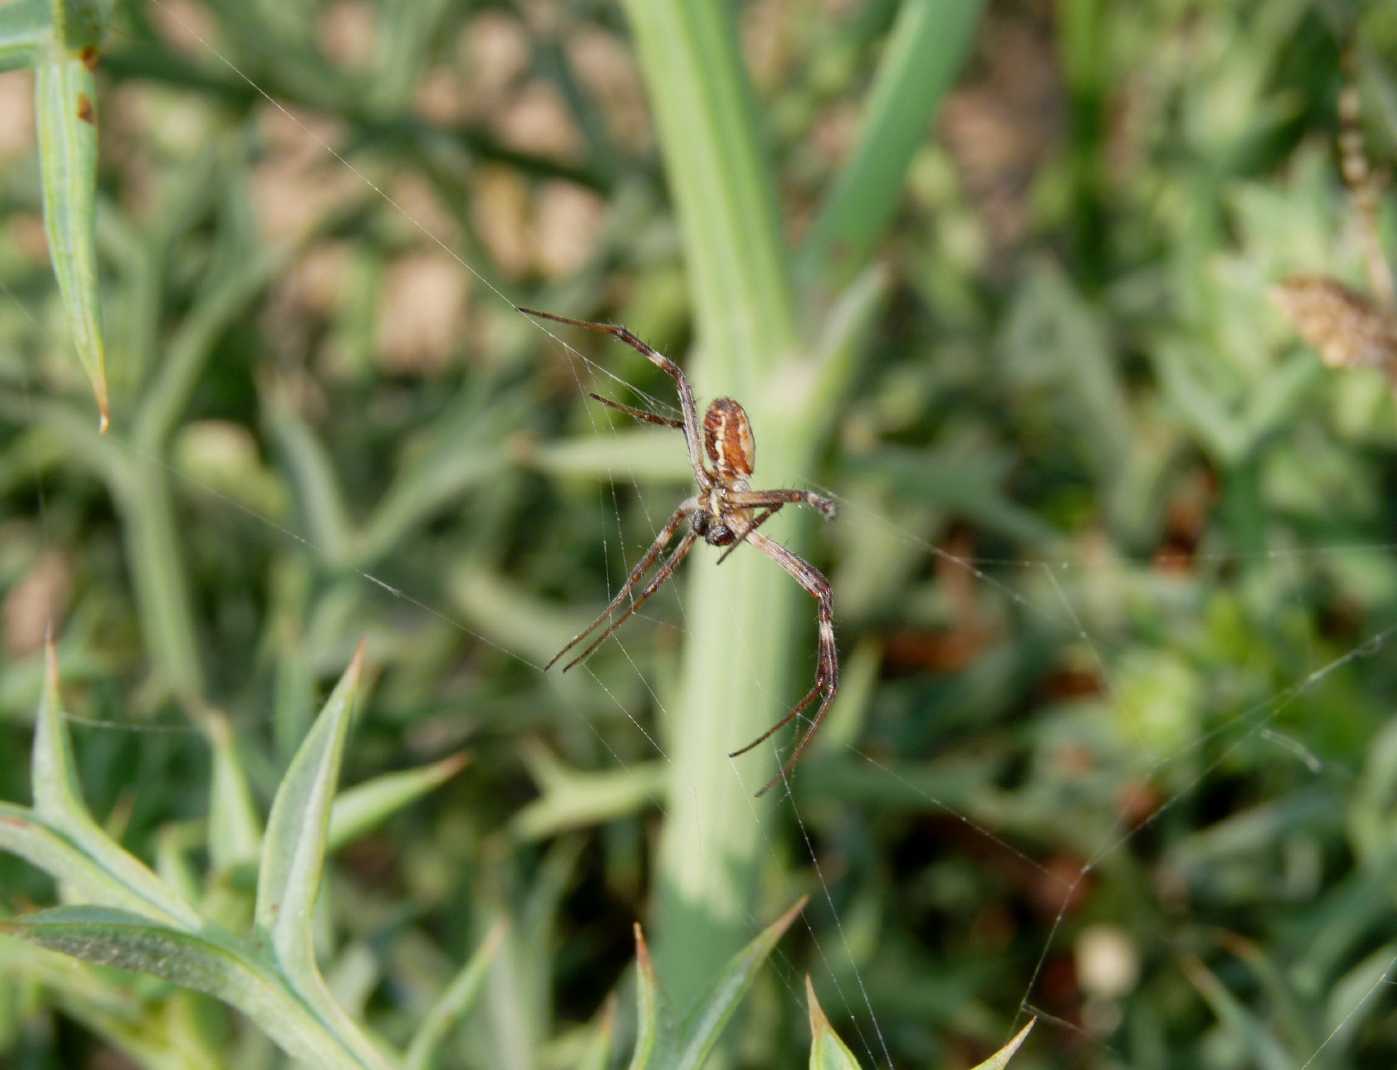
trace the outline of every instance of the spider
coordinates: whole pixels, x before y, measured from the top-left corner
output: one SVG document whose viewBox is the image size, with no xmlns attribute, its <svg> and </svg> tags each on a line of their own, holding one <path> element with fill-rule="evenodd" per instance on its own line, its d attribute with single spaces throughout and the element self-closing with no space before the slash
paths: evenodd
<svg viewBox="0 0 1397 1070">
<path fill-rule="evenodd" d="M 547 670 L 609 619 L 629 596 L 630 606 L 563 667 L 564 673 L 590 656 L 672 576 L 699 539 L 724 550 L 719 565 L 744 542 L 771 558 L 818 602 L 818 657 L 814 684 L 786 715 L 751 742 L 728 755 L 735 758 L 755 748 L 798 716 L 818 698 L 819 704 L 808 728 L 779 772 L 757 793 L 758 797 L 789 775 L 819 728 L 838 690 L 838 662 L 834 637 L 831 587 L 824 575 L 801 558 L 757 530 L 788 503 L 811 506 L 827 519 L 835 515 L 834 501 L 820 495 L 797 489 L 751 490 L 749 480 L 755 465 L 755 444 L 750 421 L 743 407 L 733 398 L 719 397 L 709 405 L 700 424 L 692 389 L 681 368 L 623 326 L 582 320 L 521 307 L 524 314 L 611 335 L 635 349 L 675 381 L 683 419 L 668 418 L 591 394 L 592 399 L 642 421 L 682 431 L 698 492 L 680 503 L 605 609 L 548 662 Z M 682 529 L 680 540 L 647 583 L 635 594 L 635 589 Z"/>
</svg>

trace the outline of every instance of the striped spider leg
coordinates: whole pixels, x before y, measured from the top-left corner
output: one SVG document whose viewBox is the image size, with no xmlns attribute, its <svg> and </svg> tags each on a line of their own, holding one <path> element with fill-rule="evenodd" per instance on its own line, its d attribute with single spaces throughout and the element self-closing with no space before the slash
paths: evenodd
<svg viewBox="0 0 1397 1070">
<path fill-rule="evenodd" d="M 609 619 L 653 565 L 695 509 L 695 499 L 689 499 L 679 506 L 646 552 L 632 569 L 622 587 L 599 615 L 585 628 L 568 642 L 545 666 L 545 671 L 583 640 L 595 629 Z M 587 658 L 649 599 L 672 574 L 692 548 L 698 537 L 692 526 L 652 579 L 633 599 L 629 607 L 581 652 L 564 666 L 562 671 L 567 671 Z"/>
<path fill-rule="evenodd" d="M 593 399 L 640 420 L 682 430 L 698 493 L 681 503 L 603 611 L 548 662 L 547 669 L 605 625 L 563 668 L 565 672 L 590 656 L 672 576 L 699 539 L 726 550 L 719 564 L 744 541 L 776 562 L 818 601 L 818 652 L 815 684 L 777 724 L 730 756 L 746 753 L 795 719 L 819 697 L 820 703 L 810 725 L 779 773 L 756 794 L 760 795 L 790 775 L 820 725 L 838 689 L 838 662 L 833 630 L 832 591 L 824 576 L 801 558 L 756 530 L 787 504 L 807 505 L 828 519 L 835 514 L 835 502 L 821 495 L 794 489 L 752 490 L 749 481 L 755 466 L 755 443 L 749 418 L 740 403 L 730 398 L 717 398 L 707 408 L 700 423 L 692 389 L 680 368 L 621 325 L 585 321 L 520 307 L 524 314 L 611 335 L 638 351 L 675 381 L 683 419 L 676 420 L 590 394 Z M 686 524 L 683 536 L 644 586 L 636 590 Z M 631 605 L 613 619 L 628 597 Z"/>
<path fill-rule="evenodd" d="M 782 769 L 757 792 L 758 797 L 788 778 L 818 730 L 837 692 L 839 669 L 833 627 L 832 588 L 822 573 L 780 544 L 753 530 L 754 525 L 746 531 L 747 543 L 771 558 L 791 575 L 804 590 L 817 600 L 818 650 L 815 683 L 802 699 L 780 720 L 751 742 L 729 754 L 730 758 L 739 756 L 761 744 L 786 725 L 793 721 L 818 697 L 821 703 Z"/>
</svg>

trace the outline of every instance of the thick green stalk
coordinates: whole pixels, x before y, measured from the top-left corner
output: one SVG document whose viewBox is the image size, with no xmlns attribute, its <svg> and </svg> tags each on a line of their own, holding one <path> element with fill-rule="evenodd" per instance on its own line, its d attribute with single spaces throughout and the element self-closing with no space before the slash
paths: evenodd
<svg viewBox="0 0 1397 1070">
<path fill-rule="evenodd" d="M 700 396 L 731 394 L 747 404 L 757 434 L 759 483 L 775 486 L 806 474 L 817 428 L 773 386 L 776 373 L 796 356 L 797 335 L 789 268 L 777 222 L 773 181 L 759 144 L 755 107 L 741 62 L 732 7 L 726 0 L 628 0 L 627 9 L 656 118 L 670 187 L 682 228 L 701 359 L 690 363 Z M 665 987 L 680 1010 L 691 1003 L 750 934 L 755 871 L 762 835 L 751 795 L 776 770 L 772 750 L 765 746 L 733 763 L 725 756 L 780 718 L 809 684 L 786 671 L 796 636 L 809 633 L 799 613 L 812 611 L 810 601 L 776 565 L 755 552 L 738 553 L 719 570 L 712 555 L 699 551 L 692 560 L 684 603 L 686 641 L 682 688 L 667 735 L 672 769 L 667 823 L 660 851 L 661 886 L 657 959 Z"/>
</svg>

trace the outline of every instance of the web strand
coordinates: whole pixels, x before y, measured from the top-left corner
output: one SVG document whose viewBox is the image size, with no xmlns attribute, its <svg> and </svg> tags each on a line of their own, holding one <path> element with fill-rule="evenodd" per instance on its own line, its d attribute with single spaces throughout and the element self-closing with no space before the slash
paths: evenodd
<svg viewBox="0 0 1397 1070">
<path fill-rule="evenodd" d="M 1333 768 L 1298 739 L 1271 727 L 1286 709 L 1348 663 L 1383 649 L 1397 624 L 1379 629 L 1340 656 L 1321 662 L 1311 640 L 1305 674 L 1298 680 L 1194 736 L 1186 745 L 1163 756 L 1147 770 L 1147 778 L 1217 740 L 1230 739 L 1197 773 L 1137 823 L 1118 815 L 1098 847 L 1068 880 L 973 817 L 908 780 L 899 771 L 851 745 L 846 752 L 874 768 L 1052 882 L 1063 895 L 1017 1009 L 1020 1015 L 1032 1014 L 1109 1052 L 1101 1037 L 1040 1008 L 1031 1001 L 1076 895 L 1086 877 L 1205 783 L 1236 750 L 1254 737 L 1278 748 L 1315 774 Z M 824 487 L 811 485 L 847 509 L 886 527 L 935 558 L 969 573 L 975 580 L 1026 611 L 1059 622 L 1066 620 L 1093 658 L 1108 709 L 1118 705 L 1105 646 L 1091 635 L 1060 579 L 1085 566 L 1070 557 L 995 558 L 957 555 Z M 832 918 L 874 1035 L 867 1036 L 810 919 L 803 919 L 820 961 L 832 980 L 860 1043 L 872 1063 L 894 1063 L 810 832 L 787 782 L 784 793 Z M 517 309 L 506 293 L 449 246 L 380 185 L 255 82 L 192 26 L 182 28 L 300 130 L 302 135 L 336 161 L 497 298 Z M 543 671 L 535 660 L 480 634 L 452 614 L 367 570 L 354 570 L 359 580 L 532 670 Z M 1376 542 L 1268 549 L 1254 554 L 1198 554 L 1179 559 L 1188 563 L 1272 560 L 1298 568 L 1299 562 L 1329 555 L 1365 553 L 1392 554 L 1397 542 Z M 179 480 L 297 544 L 324 561 L 326 554 L 313 541 L 156 457 L 141 455 L 142 461 L 160 466 Z M 641 396 L 652 408 L 673 409 L 587 357 L 543 323 L 523 317 L 587 368 L 589 375 L 601 375 Z M 1395 955 L 1299 1070 L 1308 1070 L 1383 985 L 1390 984 L 1397 960 Z M 1048 608 L 988 570 L 995 568 L 1017 569 L 1026 577 L 1041 572 L 1054 595 Z M 589 666 L 589 676 L 667 766 L 673 763 L 662 745 Z M 132 731 L 196 731 L 191 726 L 141 725 L 69 717 L 75 724 Z M 618 641 L 618 648 L 663 719 L 673 716 L 627 649 Z M 621 507 L 614 476 L 607 481 L 624 574 L 628 569 Z M 781 982 L 794 1004 L 803 998 L 789 976 L 790 962 L 779 948 L 774 958 Z M 583 719 L 617 767 L 628 764 L 585 714 Z M 48 509 L 41 470 L 35 480 L 41 528 L 47 530 Z M 648 528 L 655 528 L 637 481 L 632 480 Z M 568 361 L 579 393 L 587 394 L 581 373 Z M 608 431 L 587 406 L 593 434 Z M 607 594 L 613 593 L 605 535 L 602 554 L 608 559 Z M 7 289 L 10 299 L 34 321 L 28 309 Z M 760 830 L 764 821 L 752 803 L 752 818 Z M 26 396 L 33 400 L 28 372 L 24 374 Z M 748 921 L 759 927 L 763 921 L 747 910 Z M 773 742 L 773 753 L 781 766 L 781 748 Z M 161 0 L 151 1 L 179 21 Z M 734 778 L 742 785 L 741 772 L 733 762 Z M 660 802 L 658 811 L 668 819 L 668 808 Z"/>
</svg>

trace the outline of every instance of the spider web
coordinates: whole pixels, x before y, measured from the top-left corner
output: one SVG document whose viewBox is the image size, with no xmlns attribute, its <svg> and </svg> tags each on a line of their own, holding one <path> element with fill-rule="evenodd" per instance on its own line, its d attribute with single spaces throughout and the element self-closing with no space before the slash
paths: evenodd
<svg viewBox="0 0 1397 1070">
<path fill-rule="evenodd" d="M 879 755 L 849 744 L 846 750 L 890 782 L 947 815 L 993 851 L 1035 871 L 1057 894 L 1056 904 L 1016 1009 L 1020 1020 L 1029 1015 L 1120 1065 L 1125 1057 L 1096 1032 L 1040 1005 L 1038 995 L 1046 968 L 1059 947 L 1064 926 L 1087 880 L 1210 780 L 1239 749 L 1261 741 L 1314 777 L 1344 776 L 1293 734 L 1295 726 L 1275 727 L 1283 714 L 1349 665 L 1384 652 L 1397 629 L 1397 621 L 1372 630 L 1338 656 L 1324 658 L 1308 635 L 1307 665 L 1289 682 L 1236 712 L 1215 718 L 1184 742 L 1153 757 L 1141 774 L 1143 781 L 1159 784 L 1168 770 L 1193 765 L 1157 802 L 1138 815 L 1115 814 L 1084 859 L 1064 869 L 1039 860 L 1016 832 L 995 830 L 994 823 L 914 782 Z M 1109 640 L 1093 630 L 1079 604 L 1092 567 L 1075 558 L 980 558 L 953 553 L 866 504 L 841 497 L 834 488 L 809 486 L 839 502 L 845 515 L 878 525 L 928 558 L 962 571 L 1028 616 L 1068 630 L 1088 654 L 1108 710 L 1118 711 L 1123 703 Z M 766 837 L 763 846 L 777 847 L 785 833 L 776 819 L 787 811 L 794 822 L 834 931 L 835 941 L 822 940 L 808 910 L 801 920 L 840 1005 L 831 1016 L 871 1065 L 894 1065 L 887 1033 L 877 1013 L 818 847 L 790 790 L 780 792 L 781 807 L 764 813 L 752 804 L 751 818 Z M 185 27 L 201 46 L 300 128 L 305 138 L 333 158 L 500 301 L 513 305 L 505 294 L 394 197 L 267 92 L 192 27 Z M 477 631 L 427 598 L 391 583 L 369 570 L 354 570 L 363 582 L 540 673 L 543 667 L 528 656 Z M 326 556 L 313 540 L 153 456 L 143 456 L 185 485 L 321 557 Z M 1330 1047 L 1394 977 L 1397 954 L 1391 955 L 1371 982 L 1358 989 L 1334 1026 L 1300 1067 L 1320 1065 Z M 580 397 L 588 394 L 584 376 L 603 376 L 632 389 L 656 409 L 673 409 L 667 402 L 646 395 L 607 368 L 587 358 L 545 323 L 527 320 L 567 354 Z M 1392 554 L 1397 544 L 1378 543 L 1266 550 L 1264 559 L 1297 570 L 1301 561 L 1323 555 Z M 622 577 L 631 567 L 615 477 L 599 492 L 614 521 Z M 664 763 L 671 759 L 639 717 L 589 668 L 585 670 Z M 804 1010 L 797 965 L 778 947 L 772 961 L 774 973 L 793 1005 Z M 661 718 L 671 713 L 625 646 L 625 633 L 613 637 Z M 122 731 L 193 731 L 184 726 L 138 725 L 72 718 L 79 723 Z M 618 767 L 628 764 L 595 725 L 581 718 Z M 659 530 L 638 484 L 631 481 L 649 530 Z M 37 506 L 43 524 L 48 512 L 42 471 L 37 474 Z M 586 405 L 594 433 L 617 433 Z M 787 743 L 771 742 L 772 759 L 778 766 Z M 746 791 L 752 787 L 735 761 L 732 773 Z M 681 631 L 684 625 L 678 584 L 668 584 L 679 608 Z M 853 981 L 853 990 L 840 981 L 842 963 Z M 754 930 L 767 920 L 747 912 Z M 1291 583 L 1294 598 L 1300 598 L 1300 583 Z M 753 680 L 754 690 L 766 692 L 763 681 Z M 15 294 L 9 299 L 31 315 Z M 603 544 L 604 559 L 611 560 L 611 548 Z"/>
</svg>

